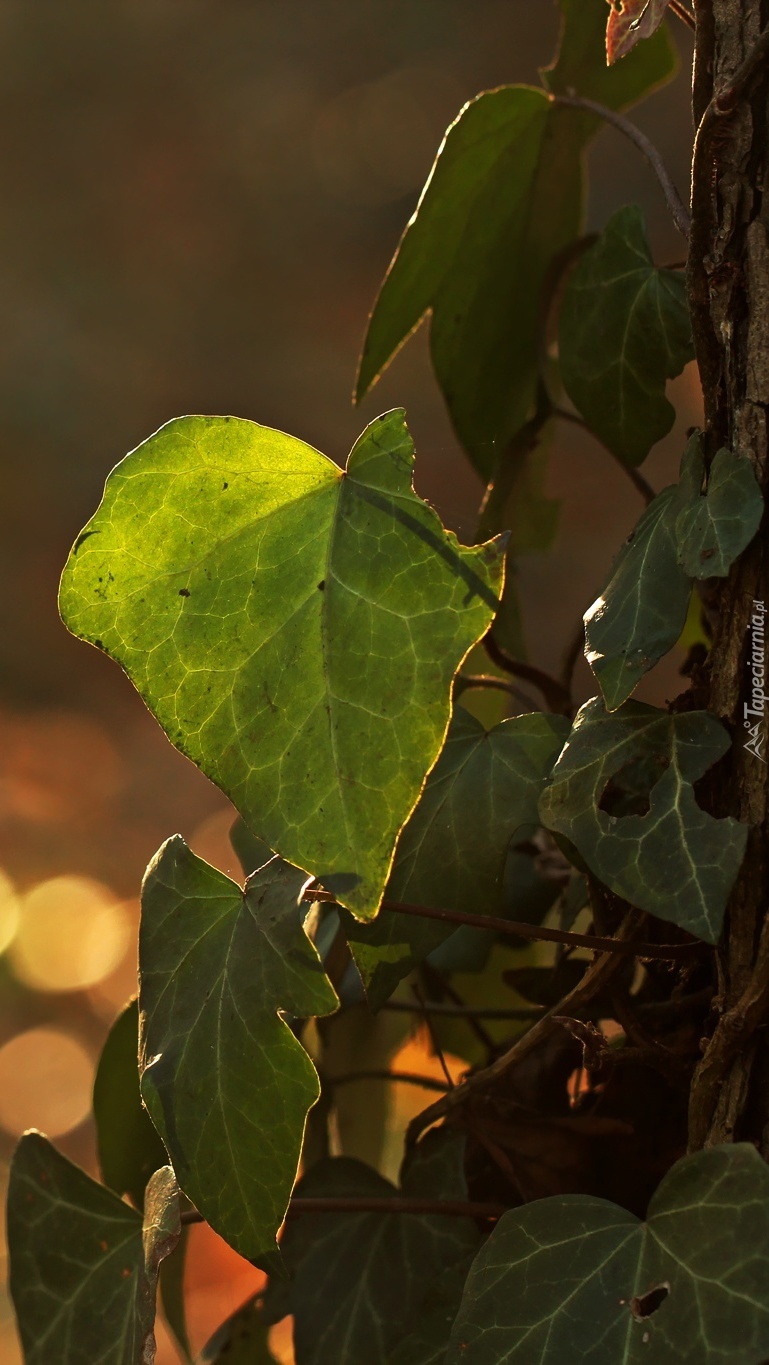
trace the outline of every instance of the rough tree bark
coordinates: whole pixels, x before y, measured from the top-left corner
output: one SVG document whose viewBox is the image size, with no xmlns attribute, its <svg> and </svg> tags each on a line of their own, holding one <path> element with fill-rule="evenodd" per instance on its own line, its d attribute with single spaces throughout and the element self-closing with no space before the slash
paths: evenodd
<svg viewBox="0 0 769 1365">
<path fill-rule="evenodd" d="M 706 446 L 711 457 L 724 444 L 751 459 L 766 499 L 769 489 L 769 196 L 769 3 L 765 0 L 696 0 L 697 26 L 693 99 L 696 138 L 692 184 L 692 222 L 688 275 L 695 338 L 705 398 Z M 724 719 L 734 735 L 734 745 L 709 794 L 717 813 L 735 815 L 751 827 L 746 859 L 730 903 L 725 934 L 717 956 L 718 986 L 713 1026 L 692 1084 L 690 1111 L 690 1144 L 693 1149 L 724 1141 L 753 1140 L 769 1160 L 769 830 L 768 765 L 745 747 L 743 706 L 749 693 L 748 654 L 755 601 L 768 602 L 767 517 L 760 532 L 726 581 L 707 584 L 706 600 L 714 631 L 714 645 L 706 668 L 695 689 L 696 701 Z"/>
</svg>

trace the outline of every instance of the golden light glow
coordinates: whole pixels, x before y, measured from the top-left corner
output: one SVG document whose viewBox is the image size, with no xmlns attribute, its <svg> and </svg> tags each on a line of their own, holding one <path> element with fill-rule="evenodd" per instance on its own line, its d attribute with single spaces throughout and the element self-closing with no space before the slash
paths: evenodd
<svg viewBox="0 0 769 1365">
<path fill-rule="evenodd" d="M 15 1137 L 31 1127 L 37 1127 L 53 1138 L 69 1132 L 86 1118 L 90 1110 L 94 1065 L 92 1058 L 80 1042 L 61 1030 L 39 1027 L 17 1035 L 0 1048 L 0 1126 Z"/>
<path fill-rule="evenodd" d="M 131 921 L 126 909 L 103 884 L 84 877 L 61 876 L 40 883 L 23 897 L 20 923 L 10 950 L 11 963 L 16 976 L 31 988 L 46 991 L 78 990 L 92 986 L 113 972 L 128 951 L 131 935 Z"/>
<path fill-rule="evenodd" d="M 4 952 L 13 940 L 17 932 L 20 920 L 20 905 L 19 898 L 11 881 L 4 871 L 0 868 L 0 953 Z"/>
</svg>

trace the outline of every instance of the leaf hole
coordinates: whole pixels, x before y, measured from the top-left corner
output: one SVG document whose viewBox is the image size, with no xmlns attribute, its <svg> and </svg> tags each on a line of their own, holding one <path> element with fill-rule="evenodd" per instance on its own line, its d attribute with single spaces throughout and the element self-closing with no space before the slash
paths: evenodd
<svg viewBox="0 0 769 1365">
<path fill-rule="evenodd" d="M 630 1310 L 633 1317 L 636 1321 L 643 1321 L 651 1317 L 660 1307 L 670 1293 L 670 1282 L 663 1282 L 648 1291 L 643 1295 L 633 1297 L 630 1301 Z"/>
<path fill-rule="evenodd" d="M 632 816 L 644 816 L 649 813 L 651 793 L 669 765 L 669 757 L 664 754 L 643 754 L 629 759 L 607 782 L 601 794 L 598 804 L 598 809 L 613 818 Z"/>
</svg>

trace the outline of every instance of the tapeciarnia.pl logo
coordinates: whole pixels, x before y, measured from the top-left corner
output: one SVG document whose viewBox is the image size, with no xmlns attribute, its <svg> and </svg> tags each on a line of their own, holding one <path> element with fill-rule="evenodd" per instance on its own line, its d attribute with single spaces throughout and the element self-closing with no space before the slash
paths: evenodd
<svg viewBox="0 0 769 1365">
<path fill-rule="evenodd" d="M 749 624 L 750 640 L 750 647 L 748 655 L 748 667 L 750 675 L 749 688 L 749 702 L 743 703 L 744 726 L 749 736 L 745 742 L 745 748 L 762 762 L 767 763 L 763 751 L 766 739 L 765 728 L 766 709 L 769 699 L 765 691 L 766 674 L 765 669 L 765 618 L 766 612 L 764 600 L 754 600 L 752 604 L 753 610 Z"/>
</svg>

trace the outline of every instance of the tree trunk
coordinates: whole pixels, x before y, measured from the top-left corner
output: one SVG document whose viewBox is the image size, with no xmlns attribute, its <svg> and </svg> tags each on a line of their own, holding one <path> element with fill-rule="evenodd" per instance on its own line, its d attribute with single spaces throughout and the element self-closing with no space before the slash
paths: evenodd
<svg viewBox="0 0 769 1365">
<path fill-rule="evenodd" d="M 761 36 L 769 15 L 767 0 L 698 0 L 693 106 L 697 132 L 692 179 L 692 223 L 688 276 L 695 339 L 705 398 L 706 447 L 710 456 L 726 445 L 752 462 L 766 501 L 769 484 L 767 413 L 769 409 L 769 235 L 769 42 Z M 759 663 L 763 644 L 762 607 L 769 599 L 766 515 L 760 532 L 725 581 L 710 581 L 704 594 L 715 636 L 709 662 L 695 689 L 696 700 L 725 721 L 735 740 L 710 789 L 710 804 L 715 814 L 732 814 L 751 827 L 745 863 L 731 899 L 718 960 L 718 983 L 713 1028 L 693 1081 L 690 1109 L 690 1145 L 694 1149 L 724 1141 L 751 1140 L 769 1160 L 769 993 L 769 792 L 767 778 L 767 714 L 745 715 L 745 708 L 764 712 L 764 702 L 752 708 L 753 650 Z M 750 750 L 746 723 L 759 726 Z"/>
</svg>

